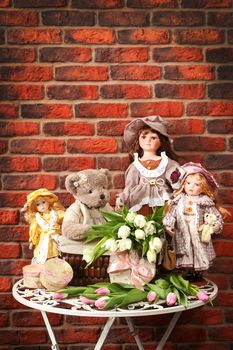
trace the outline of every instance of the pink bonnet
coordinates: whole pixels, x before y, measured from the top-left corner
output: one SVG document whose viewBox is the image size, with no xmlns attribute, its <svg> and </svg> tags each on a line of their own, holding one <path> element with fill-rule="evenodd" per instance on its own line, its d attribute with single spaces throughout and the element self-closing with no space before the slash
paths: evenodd
<svg viewBox="0 0 233 350">
<path fill-rule="evenodd" d="M 189 163 L 185 163 L 182 167 L 185 171 L 186 173 L 183 180 L 189 175 L 198 173 L 203 175 L 206 179 L 208 183 L 211 187 L 214 192 L 216 192 L 218 188 L 218 185 L 215 179 L 211 173 L 204 168 L 202 166 L 200 163 L 196 163 L 190 162 Z"/>
</svg>

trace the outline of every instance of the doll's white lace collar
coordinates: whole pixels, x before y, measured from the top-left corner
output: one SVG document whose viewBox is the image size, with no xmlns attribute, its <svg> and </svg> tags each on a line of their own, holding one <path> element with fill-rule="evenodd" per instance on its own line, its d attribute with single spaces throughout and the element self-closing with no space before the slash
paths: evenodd
<svg viewBox="0 0 233 350">
<path fill-rule="evenodd" d="M 163 175 L 166 169 L 168 162 L 168 158 L 165 152 L 162 152 L 161 155 L 161 161 L 156 169 L 151 170 L 144 167 L 140 161 L 139 160 L 138 153 L 134 153 L 134 161 L 133 163 L 136 168 L 143 176 L 151 178 L 155 178 L 160 176 Z"/>
</svg>

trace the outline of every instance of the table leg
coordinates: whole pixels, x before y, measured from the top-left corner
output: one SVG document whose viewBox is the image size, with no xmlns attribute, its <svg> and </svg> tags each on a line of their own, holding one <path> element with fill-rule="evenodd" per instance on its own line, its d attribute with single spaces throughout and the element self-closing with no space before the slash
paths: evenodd
<svg viewBox="0 0 233 350">
<path fill-rule="evenodd" d="M 132 334 L 139 349 L 140 350 L 144 350 L 144 349 L 139 336 L 137 332 L 135 332 L 134 326 L 132 320 L 129 318 L 127 317 L 125 318 L 127 323 L 130 330 L 131 335 Z"/>
<path fill-rule="evenodd" d="M 158 345 L 155 350 L 162 350 L 167 340 L 175 326 L 182 312 L 182 311 L 175 313 L 172 318 L 162 338 L 158 344 Z"/>
<path fill-rule="evenodd" d="M 99 338 L 98 342 L 97 342 L 95 347 L 94 350 L 100 350 L 104 343 L 107 336 L 109 332 L 111 327 L 115 320 L 115 317 L 110 317 L 106 323 L 103 329 Z"/>
<path fill-rule="evenodd" d="M 51 326 L 46 313 L 47 312 L 41 311 L 42 316 L 44 320 L 44 322 L 46 326 L 52 345 L 51 348 L 53 350 L 59 350 L 59 346 L 57 342 Z"/>
</svg>

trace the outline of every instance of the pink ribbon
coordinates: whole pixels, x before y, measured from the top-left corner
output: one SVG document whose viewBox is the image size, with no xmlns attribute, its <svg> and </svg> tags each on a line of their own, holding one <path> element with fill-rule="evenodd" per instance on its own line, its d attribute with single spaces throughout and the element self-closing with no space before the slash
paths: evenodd
<svg viewBox="0 0 233 350">
<path fill-rule="evenodd" d="M 134 250 L 133 252 L 126 251 L 117 253 L 112 256 L 111 257 L 109 265 L 107 272 L 110 273 L 114 273 L 123 271 L 127 270 L 131 270 L 131 274 L 130 279 L 132 284 L 136 286 L 136 288 L 143 290 L 143 285 L 151 281 L 155 275 L 156 270 L 155 265 L 150 263 L 145 258 L 139 258 L 138 254 Z"/>
</svg>

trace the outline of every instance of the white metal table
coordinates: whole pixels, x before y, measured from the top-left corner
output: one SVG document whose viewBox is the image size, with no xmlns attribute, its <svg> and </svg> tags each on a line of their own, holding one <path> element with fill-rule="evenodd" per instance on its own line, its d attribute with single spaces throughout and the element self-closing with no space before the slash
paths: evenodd
<svg viewBox="0 0 233 350">
<path fill-rule="evenodd" d="M 157 304 L 150 304 L 146 302 L 141 302 L 130 305 L 123 309 L 118 308 L 109 310 L 97 310 L 88 305 L 84 304 L 76 298 L 66 299 L 59 301 L 52 299 L 52 293 L 42 289 L 29 289 L 24 286 L 22 278 L 13 287 L 13 295 L 16 300 L 22 304 L 34 309 L 40 310 L 52 343 L 51 350 L 59 350 L 59 346 L 56 339 L 50 323 L 47 316 L 47 312 L 66 315 L 89 317 L 100 317 L 107 318 L 107 321 L 97 342 L 94 350 L 100 350 L 103 345 L 112 326 L 116 318 L 122 317 L 125 318 L 131 334 L 134 338 L 139 350 L 143 350 L 143 346 L 138 334 L 135 331 L 132 319 L 134 317 L 157 315 L 172 313 L 174 314 L 165 332 L 155 350 L 162 350 L 168 338 L 175 326 L 182 312 L 188 310 L 203 306 L 205 303 L 190 297 L 186 308 L 182 305 L 167 307 L 164 301 L 162 301 Z M 206 285 L 200 288 L 208 294 L 210 300 L 214 300 L 217 295 L 218 291 L 216 284 L 209 280 L 206 280 Z"/>
</svg>

